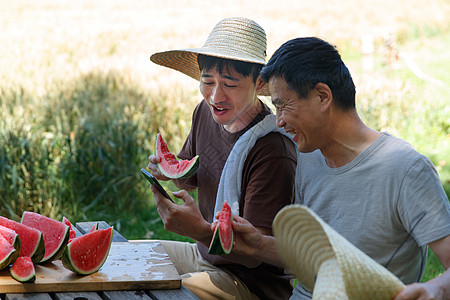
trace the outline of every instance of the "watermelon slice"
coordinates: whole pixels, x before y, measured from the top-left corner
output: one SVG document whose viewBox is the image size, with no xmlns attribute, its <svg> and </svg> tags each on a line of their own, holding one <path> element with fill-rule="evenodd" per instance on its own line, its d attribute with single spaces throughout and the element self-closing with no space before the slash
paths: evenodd
<svg viewBox="0 0 450 300">
<path fill-rule="evenodd" d="M 1 216 L 0 217 L 0 225 L 4 226 L 13 230 L 19 235 L 21 243 L 21 251 L 20 256 L 26 256 L 31 257 L 32 261 L 35 263 L 39 262 L 44 256 L 45 252 L 45 246 L 43 238 L 43 234 L 38 230 Z"/>
<path fill-rule="evenodd" d="M 17 250 L 11 245 L 9 241 L 5 239 L 1 234 L 0 237 L 0 270 L 3 270 L 16 260 L 18 256 L 17 255 Z"/>
<path fill-rule="evenodd" d="M 70 231 L 70 227 L 61 222 L 52 219 L 37 213 L 27 211 L 23 213 L 21 223 L 41 231 L 42 232 L 45 245 L 45 252 L 44 256 L 39 263 L 49 262 L 60 258 L 61 254 L 68 242 L 69 238 Z"/>
<path fill-rule="evenodd" d="M 110 250 L 113 234 L 113 228 L 111 227 L 105 229 L 99 229 L 76 238 L 72 242 L 68 244 L 63 252 L 62 261 L 64 267 L 80 275 L 87 275 L 96 272 L 102 267 L 106 260 Z"/>
<path fill-rule="evenodd" d="M 233 245 L 234 235 L 232 228 L 232 216 L 231 209 L 228 203 L 225 200 L 221 211 L 218 216 L 218 224 L 215 230 L 209 249 L 208 253 L 217 255 L 228 254 L 230 253 Z"/>
<path fill-rule="evenodd" d="M 71 222 L 64 216 L 63 215 L 63 220 L 62 222 L 68 226 L 69 226 L 70 230 L 69 228 L 69 238 L 68 243 L 70 243 L 75 237 L 76 239 L 76 233 Z"/>
<path fill-rule="evenodd" d="M 199 155 L 196 156 L 190 160 L 177 160 L 176 156 L 169 151 L 167 144 L 162 137 L 160 133 L 158 133 L 156 139 L 156 155 L 161 159 L 157 166 L 160 172 L 165 176 L 169 178 L 174 179 L 187 178 L 193 176 L 197 172 L 199 165 Z"/>
<path fill-rule="evenodd" d="M 98 230 L 99 226 L 98 222 L 97 224 L 96 222 L 91 228 L 89 232 L 92 232 Z"/>
<path fill-rule="evenodd" d="M 13 264 L 10 269 L 10 273 L 13 278 L 18 281 L 24 283 L 29 283 L 34 282 L 36 278 L 34 265 L 30 257 L 19 257 Z"/>
<path fill-rule="evenodd" d="M 19 235 L 13 230 L 7 227 L 0 225 L 0 235 L 4 237 L 17 251 L 17 257 L 20 256 L 21 246 L 21 241 Z"/>
</svg>

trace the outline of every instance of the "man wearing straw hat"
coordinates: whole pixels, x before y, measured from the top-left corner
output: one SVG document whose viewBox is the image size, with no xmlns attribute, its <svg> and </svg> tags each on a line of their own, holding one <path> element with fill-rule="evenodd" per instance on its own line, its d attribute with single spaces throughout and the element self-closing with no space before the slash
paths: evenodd
<svg viewBox="0 0 450 300">
<path fill-rule="evenodd" d="M 229 203 L 234 214 L 242 216 L 255 226 L 261 234 L 272 235 L 271 225 L 276 214 L 282 207 L 293 202 L 294 195 L 293 191 L 296 163 L 296 148 L 290 137 L 275 124 L 275 117 L 270 110 L 257 96 L 268 95 L 267 86 L 259 79 L 259 72 L 265 63 L 266 51 L 266 36 L 264 30 L 254 21 L 244 18 L 228 18 L 219 22 L 211 32 L 204 46 L 200 48 L 175 50 L 156 53 L 151 56 L 151 62 L 174 69 L 200 81 L 200 91 L 204 98 L 194 110 L 191 130 L 178 157 L 187 160 L 199 154 L 200 164 L 197 174 L 188 179 L 174 180 L 177 186 L 184 189 L 198 188 L 198 206 L 185 190 L 172 193 L 184 201 L 183 205 L 173 204 L 152 187 L 158 211 L 167 230 L 195 239 L 196 244 L 168 241 L 161 242 L 182 277 L 182 284 L 202 299 L 288 299 L 292 291 L 289 278 L 282 268 L 256 261 L 249 257 L 238 255 L 221 256 L 207 254 L 212 236 L 210 225 L 225 200 Z M 151 155 L 148 168 L 157 179 L 169 180 L 157 170 L 158 157 Z"/>
<path fill-rule="evenodd" d="M 283 208 L 276 217 L 273 225 L 274 237 L 262 235 L 245 220 L 236 216 L 233 225 L 236 236 L 232 252 L 249 255 L 275 265 L 284 265 L 294 273 L 301 283 L 294 288 L 293 299 L 309 299 L 312 291 L 314 299 L 450 299 L 450 206 L 437 172 L 430 160 L 416 151 L 410 144 L 385 132 L 379 132 L 366 126 L 358 116 L 355 106 L 355 86 L 348 70 L 335 47 L 318 38 L 299 38 L 288 41 L 277 50 L 261 72 L 261 78 L 268 83 L 276 114 L 277 125 L 293 135 L 299 151 L 296 179 L 296 204 Z M 428 245 L 447 271 L 443 274 L 425 283 L 420 283 L 426 262 Z"/>
</svg>

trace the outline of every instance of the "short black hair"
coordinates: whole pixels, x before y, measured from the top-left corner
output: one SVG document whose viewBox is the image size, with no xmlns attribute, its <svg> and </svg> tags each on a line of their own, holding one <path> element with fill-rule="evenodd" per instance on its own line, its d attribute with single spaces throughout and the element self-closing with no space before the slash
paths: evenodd
<svg viewBox="0 0 450 300">
<path fill-rule="evenodd" d="M 343 109 L 351 109 L 355 108 L 355 86 L 350 73 L 343 61 L 336 47 L 321 39 L 314 37 L 306 37 L 289 40 L 277 49 L 267 64 L 261 71 L 261 79 L 267 83 L 271 77 L 279 77 L 285 80 L 289 88 L 295 91 L 300 99 L 306 98 L 309 92 L 315 87 L 317 83 L 325 83 L 330 87 L 336 104 Z"/>
<path fill-rule="evenodd" d="M 224 70 L 230 71 L 230 68 L 234 69 L 238 73 L 246 77 L 252 75 L 253 82 L 255 83 L 259 75 L 261 70 L 264 65 L 260 64 L 228 59 L 212 56 L 198 54 L 197 59 L 200 71 L 205 70 L 207 71 L 212 69 L 213 67 L 217 67 L 217 70 L 221 75 Z"/>
</svg>

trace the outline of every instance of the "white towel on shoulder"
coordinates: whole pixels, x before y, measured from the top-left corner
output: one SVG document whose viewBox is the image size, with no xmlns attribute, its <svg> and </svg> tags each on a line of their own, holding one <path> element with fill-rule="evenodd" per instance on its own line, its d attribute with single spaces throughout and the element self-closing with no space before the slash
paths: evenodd
<svg viewBox="0 0 450 300">
<path fill-rule="evenodd" d="M 235 144 L 228 157 L 221 175 L 216 198 L 214 220 L 216 220 L 215 216 L 218 211 L 221 211 L 223 203 L 226 200 L 230 206 L 233 214 L 239 215 L 239 201 L 241 193 L 242 173 L 246 158 L 258 139 L 272 132 L 278 132 L 292 139 L 290 135 L 286 133 L 284 129 L 276 127 L 276 116 L 272 114 L 269 114 L 261 121 L 255 125 L 241 136 Z"/>
</svg>

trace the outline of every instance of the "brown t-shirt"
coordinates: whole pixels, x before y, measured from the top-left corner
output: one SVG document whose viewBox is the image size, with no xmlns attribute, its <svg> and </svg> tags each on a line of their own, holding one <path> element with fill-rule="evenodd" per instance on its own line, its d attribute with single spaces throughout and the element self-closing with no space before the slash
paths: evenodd
<svg viewBox="0 0 450 300">
<path fill-rule="evenodd" d="M 286 137 L 278 133 L 272 132 L 258 140 L 248 155 L 244 166 L 242 180 L 242 193 L 240 199 L 240 215 L 257 227 L 271 228 L 273 219 L 279 210 L 286 205 L 293 202 L 295 173 L 297 158 L 294 144 Z M 210 110 L 206 102 L 202 101 L 196 108 L 193 115 L 191 131 L 178 157 L 182 159 L 189 159 L 199 154 L 200 165 L 196 175 L 183 182 L 183 188 L 193 188 L 198 187 L 198 201 L 200 210 L 204 218 L 209 222 L 213 222 L 215 201 L 221 173 L 229 154 L 238 138 L 267 115 L 271 113 L 270 109 L 262 103 L 263 109 L 246 128 L 236 133 L 227 132 L 222 125 L 216 123 L 212 117 Z M 282 268 L 275 267 L 264 263 L 255 268 L 248 268 L 242 265 L 229 262 L 223 256 L 209 255 L 207 246 L 197 243 L 200 252 L 204 258 L 213 264 L 228 270 L 240 278 L 250 290 L 262 299 L 288 299 L 293 291 L 287 275 Z"/>
</svg>

